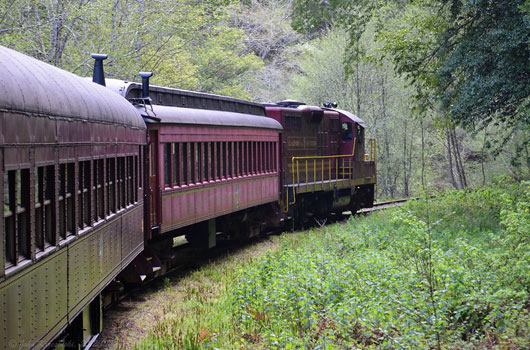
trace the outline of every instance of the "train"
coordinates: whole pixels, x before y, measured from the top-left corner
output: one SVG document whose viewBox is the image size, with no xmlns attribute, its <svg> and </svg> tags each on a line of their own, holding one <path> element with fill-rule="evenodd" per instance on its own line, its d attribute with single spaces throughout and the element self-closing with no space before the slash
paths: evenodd
<svg viewBox="0 0 530 350">
<path fill-rule="evenodd" d="M 376 145 L 374 139 L 365 137 L 366 124 L 356 116 L 329 103 L 322 107 L 289 100 L 274 104 L 252 102 L 229 97 L 151 85 L 149 72 L 140 73 L 141 83 L 105 78 L 103 66 L 105 55 L 95 55 L 93 77 L 81 77 L 7 48 L 0 46 L 0 90 L 0 204 L 4 207 L 0 224 L 0 349 L 89 348 L 102 330 L 103 305 L 119 284 L 140 284 L 171 269 L 175 260 L 174 239 L 182 236 L 199 250 L 213 248 L 220 232 L 231 239 L 246 240 L 270 231 L 349 210 L 353 211 L 373 205 L 376 182 Z"/>
</svg>

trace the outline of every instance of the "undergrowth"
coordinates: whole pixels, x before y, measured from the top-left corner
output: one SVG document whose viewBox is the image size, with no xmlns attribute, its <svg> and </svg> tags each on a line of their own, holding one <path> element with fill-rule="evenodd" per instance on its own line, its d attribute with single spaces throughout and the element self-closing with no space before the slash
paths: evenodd
<svg viewBox="0 0 530 350">
<path fill-rule="evenodd" d="M 139 347 L 201 349 L 530 349 L 530 183 L 517 184 L 504 180 L 474 191 L 452 191 L 435 195 L 436 199 L 425 196 L 402 207 L 372 214 L 365 218 L 352 218 L 346 223 L 311 230 L 303 234 L 284 234 L 280 239 L 280 249 L 271 250 L 258 259 L 247 259 L 231 266 L 211 267 L 214 275 L 221 274 L 214 296 L 207 297 L 199 290 L 186 301 L 190 306 L 175 319 L 168 317 L 156 323 L 150 337 L 142 342 Z"/>
<path fill-rule="evenodd" d="M 530 183 L 518 184 L 499 182 L 491 186 L 473 191 L 453 191 L 437 195 L 435 200 L 425 197 L 394 210 L 377 213 L 368 218 L 352 219 L 345 225 L 337 225 L 313 231 L 295 240 L 283 239 L 283 247 L 244 269 L 235 290 L 234 319 L 247 348 L 260 347 L 274 349 L 397 348 L 455 348 L 530 348 Z"/>
</svg>

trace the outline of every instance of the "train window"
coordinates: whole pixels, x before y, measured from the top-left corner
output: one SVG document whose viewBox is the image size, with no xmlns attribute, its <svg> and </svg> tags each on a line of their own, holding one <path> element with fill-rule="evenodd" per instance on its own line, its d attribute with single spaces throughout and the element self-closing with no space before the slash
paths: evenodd
<svg viewBox="0 0 530 350">
<path fill-rule="evenodd" d="M 254 173 L 257 174 L 258 174 L 259 170 L 259 152 L 258 148 L 260 143 L 255 141 L 254 144 L 254 150 L 253 154 L 254 162 Z"/>
<path fill-rule="evenodd" d="M 249 151 L 248 153 L 249 143 L 250 142 L 244 141 L 243 146 L 243 168 L 244 175 L 248 175 L 249 171 L 248 158 Z"/>
<path fill-rule="evenodd" d="M 213 181 L 215 180 L 215 143 L 211 142 L 209 144 L 210 152 L 210 156 L 208 160 L 208 165 L 210 168 L 210 180 Z"/>
<path fill-rule="evenodd" d="M 242 143 L 241 141 L 236 143 L 237 151 L 237 172 L 238 176 L 243 176 L 243 141 Z"/>
<path fill-rule="evenodd" d="M 127 189 L 127 204 L 129 205 L 134 203 L 134 178 L 133 180 L 134 173 L 133 169 L 134 170 L 133 166 L 134 160 L 133 156 L 127 156 L 126 160 L 127 162 L 127 171 L 125 181 L 126 179 Z"/>
<path fill-rule="evenodd" d="M 273 170 L 275 173 L 278 169 L 277 168 L 277 144 L 275 141 L 273 144 Z"/>
<path fill-rule="evenodd" d="M 115 199 L 116 195 L 115 179 L 116 175 L 115 158 L 109 158 L 106 160 L 107 164 L 106 163 L 107 171 L 106 175 L 107 198 L 107 215 L 109 215 L 116 212 L 116 203 Z"/>
<path fill-rule="evenodd" d="M 125 208 L 125 201 L 126 197 L 125 190 L 125 157 L 118 157 L 117 160 L 117 177 L 118 199 L 118 209 L 122 209 Z"/>
<path fill-rule="evenodd" d="M 222 158 L 221 144 L 220 142 L 216 142 L 215 144 L 216 150 L 216 162 L 217 172 L 216 170 L 217 175 L 216 179 L 220 179 L 222 174 L 222 167 L 221 156 Z"/>
<path fill-rule="evenodd" d="M 199 183 L 202 181 L 204 173 L 203 164 L 203 153 L 202 144 L 203 143 L 200 142 L 196 143 L 197 151 L 196 155 L 197 175 L 197 181 L 195 182 Z"/>
<path fill-rule="evenodd" d="M 225 178 L 226 176 L 226 147 L 225 142 L 219 142 L 218 145 L 219 147 L 218 152 L 219 172 L 219 178 Z"/>
<path fill-rule="evenodd" d="M 208 149 L 209 143 L 207 142 L 203 142 L 202 145 L 202 153 L 204 168 L 204 181 L 209 181 L 210 179 L 210 165 L 209 160 L 210 156 L 210 152 L 209 147 Z"/>
<path fill-rule="evenodd" d="M 262 173 L 265 171 L 265 161 L 266 157 L 265 150 L 265 144 L 264 142 L 260 142 L 260 169 Z"/>
<path fill-rule="evenodd" d="M 18 261 L 30 258 L 30 237 L 29 206 L 30 196 L 29 192 L 30 186 L 30 174 L 29 169 L 24 169 L 20 170 L 12 170 L 7 172 L 7 183 L 8 199 L 7 197 L 8 208 L 4 207 L 6 254 L 6 266 L 16 265 Z"/>
<path fill-rule="evenodd" d="M 294 130 L 301 129 L 302 123 L 301 117 L 300 116 L 296 116 L 286 115 L 284 118 L 285 129 L 288 130 Z"/>
<path fill-rule="evenodd" d="M 4 212 L 5 252 L 6 268 L 16 263 L 16 245 L 15 222 L 15 214 L 16 210 L 15 199 L 15 188 L 16 171 L 8 171 L 4 173 Z"/>
<path fill-rule="evenodd" d="M 197 165 L 196 156 L 197 152 L 196 151 L 196 143 L 192 142 L 189 143 L 190 150 L 190 154 L 189 158 L 190 162 L 189 166 L 190 178 L 190 184 L 191 184 L 195 183 L 197 176 L 196 177 L 197 172 L 197 168 L 196 163 Z"/>
<path fill-rule="evenodd" d="M 248 144 L 248 173 L 250 176 L 253 172 L 253 157 L 254 159 L 253 152 L 253 142 L 249 141 Z"/>
<path fill-rule="evenodd" d="M 79 183 L 78 194 L 77 192 L 78 197 L 77 204 L 79 209 L 78 212 L 78 218 L 77 222 L 79 228 L 83 228 L 84 224 L 83 217 L 83 211 L 84 207 L 83 202 L 82 190 L 84 182 L 83 183 L 84 167 L 84 163 L 80 162 L 79 165 Z"/>
<path fill-rule="evenodd" d="M 157 144 L 155 142 L 151 141 L 150 140 L 149 147 L 149 159 L 152 160 L 148 163 L 150 164 L 149 169 L 149 176 L 151 177 L 155 176 L 157 163 L 155 160 L 157 159 L 156 156 L 157 152 L 156 151 Z"/>
<path fill-rule="evenodd" d="M 143 157 L 142 146 L 139 146 L 138 150 L 138 154 L 135 158 L 136 164 L 136 168 L 137 188 L 142 190 L 143 186 L 143 161 L 142 163 Z M 136 196 L 135 194 L 136 201 L 138 201 L 138 191 L 135 191 Z"/>
<path fill-rule="evenodd" d="M 179 149 L 179 144 L 177 143 L 172 143 L 172 154 L 173 158 L 172 162 L 173 166 L 173 184 L 178 185 L 176 186 L 180 185 L 181 174 L 180 173 L 180 162 L 179 158 L 180 154 Z"/>
<path fill-rule="evenodd" d="M 263 161 L 264 167 L 264 172 L 268 172 L 269 170 L 269 142 L 265 142 L 263 143 L 264 149 L 264 153 L 263 151 L 264 157 L 264 163 Z"/>
<path fill-rule="evenodd" d="M 59 231 L 60 237 L 64 239 L 69 235 L 74 234 L 74 198 L 75 174 L 74 169 L 75 165 L 73 162 L 68 164 L 61 164 L 59 170 Z M 49 241 L 53 244 L 54 238 L 52 233 L 50 233 Z"/>
<path fill-rule="evenodd" d="M 257 142 L 253 141 L 255 142 L 252 142 L 252 151 L 251 155 L 252 159 L 252 173 L 255 174 L 257 173 Z"/>
<path fill-rule="evenodd" d="M 182 143 L 181 146 L 181 163 L 183 167 L 182 172 L 182 184 L 187 184 L 188 182 L 189 177 L 188 170 L 189 166 L 188 165 L 188 148 L 187 143 Z"/>
<path fill-rule="evenodd" d="M 122 187 L 121 185 L 123 180 L 122 173 L 122 157 L 117 157 L 116 160 L 116 190 L 117 194 L 116 199 L 116 208 L 118 212 L 122 207 L 122 198 L 123 194 Z"/>
<path fill-rule="evenodd" d="M 42 250 L 54 242 L 53 238 L 55 215 L 54 216 L 55 209 L 54 204 L 54 182 L 55 174 L 54 166 L 48 166 L 44 167 L 38 167 L 35 173 L 35 227 L 36 229 L 35 242 L 37 249 Z"/>
<path fill-rule="evenodd" d="M 344 122 L 341 124 L 341 128 L 342 140 L 345 141 L 351 141 L 353 138 L 352 127 L 352 123 L 350 122 Z"/>
<path fill-rule="evenodd" d="M 233 162 L 234 162 L 233 166 L 234 168 L 233 173 L 234 177 L 238 177 L 239 175 L 239 146 L 238 148 L 239 142 L 233 142 Z"/>
<path fill-rule="evenodd" d="M 232 152 L 233 150 L 232 146 L 232 142 L 227 142 L 227 177 L 232 177 L 233 175 L 233 156 Z"/>
<path fill-rule="evenodd" d="M 261 147 L 261 142 L 257 142 L 255 143 L 256 147 L 256 153 L 255 151 L 256 159 L 256 174 L 259 174 L 261 170 L 261 151 L 260 153 Z"/>
<path fill-rule="evenodd" d="M 164 183 L 166 187 L 170 187 L 171 185 L 171 168 L 172 170 L 171 163 L 171 144 L 169 143 L 165 143 L 164 146 Z"/>
<path fill-rule="evenodd" d="M 103 182 L 104 178 L 104 159 L 99 159 L 94 161 L 94 182 L 93 186 L 94 190 L 94 206 L 95 204 L 94 213 L 94 219 L 96 222 L 104 218 L 104 186 Z"/>
<path fill-rule="evenodd" d="M 268 166 L 269 172 L 272 172 L 273 170 L 273 144 L 272 142 L 268 142 Z"/>
<path fill-rule="evenodd" d="M 363 129 L 358 123 L 356 126 L 356 136 L 358 144 L 363 142 Z"/>
<path fill-rule="evenodd" d="M 139 174 L 139 164 L 138 159 L 139 159 L 138 155 L 135 155 L 134 158 L 134 173 L 133 171 L 134 176 L 133 189 L 133 194 L 134 198 L 133 200 L 136 204 L 138 201 L 138 190 L 141 186 L 140 187 Z"/>
<path fill-rule="evenodd" d="M 80 229 L 82 229 L 87 226 L 90 226 L 92 222 L 91 213 L 91 193 L 90 189 L 91 175 L 91 161 L 79 161 L 79 176 L 78 203 L 79 207 L 78 216 L 78 225 Z"/>
</svg>

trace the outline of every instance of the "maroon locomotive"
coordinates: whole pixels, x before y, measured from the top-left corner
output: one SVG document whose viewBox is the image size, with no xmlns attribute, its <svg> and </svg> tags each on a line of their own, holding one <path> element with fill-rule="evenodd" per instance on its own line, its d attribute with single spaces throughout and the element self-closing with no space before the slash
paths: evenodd
<svg viewBox="0 0 530 350">
<path fill-rule="evenodd" d="M 267 116 L 281 123 L 283 127 L 281 138 L 281 180 L 282 186 L 281 201 L 283 210 L 297 221 L 303 221 L 310 217 L 324 217 L 331 213 L 338 213 L 349 210 L 355 212 L 359 209 L 373 206 L 376 179 L 375 156 L 375 139 L 365 140 L 365 123 L 353 114 L 337 109 L 310 106 L 294 101 L 285 101 L 274 105 L 266 105 Z"/>
<path fill-rule="evenodd" d="M 221 96 L 148 85 L 148 73 L 141 73 L 143 84 L 104 79 L 102 61 L 106 56 L 96 55 L 94 81 L 106 88 L 0 46 L 0 62 L 10 69 L 0 72 L 3 93 L 0 97 L 0 193 L 4 209 L 0 223 L 0 302 L 2 313 L 0 320 L 0 349 L 7 349 L 11 344 L 43 348 L 67 328 L 67 343 L 87 346 L 101 326 L 101 296 L 103 289 L 116 279 L 135 283 L 164 272 L 173 265 L 173 237 L 184 236 L 195 246 L 206 248 L 214 247 L 219 231 L 234 239 L 245 239 L 292 221 L 297 222 L 372 205 L 375 185 L 375 141 L 365 139 L 363 121 L 348 112 L 287 101 L 276 105 L 267 105 Z"/>
</svg>

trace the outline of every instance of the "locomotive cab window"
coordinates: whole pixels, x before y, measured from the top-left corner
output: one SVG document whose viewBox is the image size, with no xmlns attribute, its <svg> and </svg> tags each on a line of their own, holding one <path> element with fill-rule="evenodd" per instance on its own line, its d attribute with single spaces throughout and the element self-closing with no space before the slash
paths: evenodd
<svg viewBox="0 0 530 350">
<path fill-rule="evenodd" d="M 342 140 L 345 141 L 350 141 L 353 139 L 352 124 L 351 122 L 343 122 L 341 126 Z"/>
<path fill-rule="evenodd" d="M 363 129 L 358 123 L 356 126 L 356 136 L 358 144 L 363 142 Z"/>
</svg>

